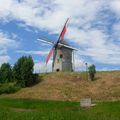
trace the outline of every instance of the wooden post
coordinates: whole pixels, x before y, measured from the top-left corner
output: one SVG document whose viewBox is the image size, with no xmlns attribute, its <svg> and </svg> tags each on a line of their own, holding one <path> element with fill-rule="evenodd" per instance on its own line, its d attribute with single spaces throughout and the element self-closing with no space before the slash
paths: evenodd
<svg viewBox="0 0 120 120">
<path fill-rule="evenodd" d="M 87 65 L 89 64 L 85 63 L 86 67 L 86 80 L 88 80 L 88 66 Z"/>
</svg>

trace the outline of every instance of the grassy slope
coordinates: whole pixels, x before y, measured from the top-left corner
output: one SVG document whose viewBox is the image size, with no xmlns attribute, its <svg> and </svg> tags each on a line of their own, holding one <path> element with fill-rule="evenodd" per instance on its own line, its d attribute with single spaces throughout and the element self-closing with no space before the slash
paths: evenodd
<svg viewBox="0 0 120 120">
<path fill-rule="evenodd" d="M 95 81 L 87 81 L 84 73 L 53 73 L 45 75 L 42 75 L 42 79 L 40 83 L 32 87 L 28 88 L 21 89 L 21 90 L 14 94 L 8 95 L 2 95 L 5 96 L 20 98 L 24 98 L 47 99 L 61 100 L 78 101 L 82 98 L 85 97 L 90 97 L 95 100 L 120 100 L 120 71 L 113 71 L 111 72 L 98 72 L 96 76 L 97 80 Z"/>
<path fill-rule="evenodd" d="M 69 102 L 51 101 L 32 100 L 22 99 L 2 99 L 4 98 L 0 99 L 0 120 L 120 120 L 120 102 L 102 102 L 96 103 L 96 106 L 89 108 L 80 108 L 79 106 L 79 102 Z"/>
</svg>

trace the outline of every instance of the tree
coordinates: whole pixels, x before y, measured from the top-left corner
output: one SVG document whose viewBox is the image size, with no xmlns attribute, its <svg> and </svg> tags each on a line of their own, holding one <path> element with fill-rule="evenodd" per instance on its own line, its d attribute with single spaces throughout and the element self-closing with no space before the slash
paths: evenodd
<svg viewBox="0 0 120 120">
<path fill-rule="evenodd" d="M 14 73 L 14 77 L 17 81 L 17 85 L 18 84 L 22 87 L 26 87 L 32 85 L 33 83 L 33 69 L 34 63 L 32 57 L 30 56 L 26 57 L 28 56 L 24 56 L 20 58 L 19 58 L 17 62 L 15 64 L 13 68 Z"/>
<path fill-rule="evenodd" d="M 0 81 L 1 83 L 12 82 L 13 81 L 13 77 L 11 65 L 8 63 L 4 63 L 1 65 L 0 72 Z"/>
<path fill-rule="evenodd" d="M 94 80 L 96 71 L 96 68 L 94 64 L 90 65 L 88 68 L 91 81 L 92 80 Z"/>
</svg>

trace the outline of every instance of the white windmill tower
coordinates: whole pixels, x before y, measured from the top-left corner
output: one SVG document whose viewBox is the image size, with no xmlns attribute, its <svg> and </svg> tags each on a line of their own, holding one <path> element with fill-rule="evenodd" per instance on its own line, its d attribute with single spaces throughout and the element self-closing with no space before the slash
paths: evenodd
<svg viewBox="0 0 120 120">
<path fill-rule="evenodd" d="M 48 41 L 49 40 L 39 38 L 38 40 L 47 44 L 53 45 L 52 46 L 52 47 L 46 59 L 46 64 L 48 63 L 50 58 L 52 55 L 53 53 L 53 57 L 52 70 L 53 72 L 57 72 L 61 71 L 66 72 L 72 72 L 74 68 L 73 69 L 74 61 L 74 56 L 73 51 L 78 49 L 72 47 L 65 42 L 64 40 L 64 36 L 66 32 L 66 26 L 69 19 L 68 18 L 64 26 L 60 35 L 59 36 L 58 40 L 56 42 Z"/>
</svg>

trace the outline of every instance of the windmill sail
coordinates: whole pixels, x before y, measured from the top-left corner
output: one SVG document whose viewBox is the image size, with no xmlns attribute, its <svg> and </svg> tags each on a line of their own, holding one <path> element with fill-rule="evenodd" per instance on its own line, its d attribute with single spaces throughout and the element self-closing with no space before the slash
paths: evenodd
<svg viewBox="0 0 120 120">
<path fill-rule="evenodd" d="M 68 17 L 67 21 L 66 21 L 64 26 L 58 39 L 56 43 L 56 45 L 55 43 L 52 49 L 51 49 L 46 59 L 46 65 L 48 63 L 50 58 L 52 54 L 54 49 L 55 49 L 55 53 L 53 57 L 53 61 L 54 61 L 56 57 L 57 51 L 56 49 L 60 41 L 64 39 L 64 36 L 66 32 L 66 25 L 69 19 Z M 53 62 L 53 66 L 54 68 L 54 64 Z"/>
<path fill-rule="evenodd" d="M 67 20 L 64 27 L 62 33 L 61 31 L 61 35 L 60 40 L 64 40 L 64 36 L 67 30 L 67 29 L 66 25 L 69 19 L 67 19 Z"/>
<path fill-rule="evenodd" d="M 64 26 L 58 39 L 58 42 L 62 40 L 64 40 L 64 36 L 67 30 L 67 27 L 66 26 L 69 19 L 69 17 L 66 21 Z"/>
<path fill-rule="evenodd" d="M 52 45 L 54 45 L 54 42 L 48 40 L 43 38 L 38 38 L 37 40 L 44 43 Z"/>
<path fill-rule="evenodd" d="M 53 49 L 55 48 L 52 48 L 49 53 L 46 60 L 46 64 L 47 64 L 53 52 Z"/>
</svg>

